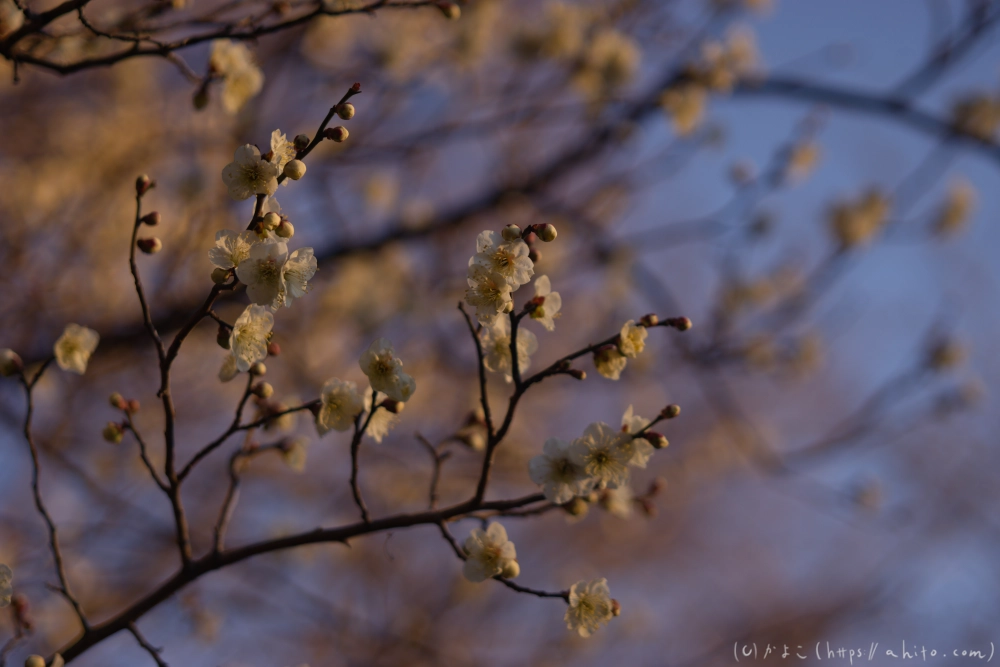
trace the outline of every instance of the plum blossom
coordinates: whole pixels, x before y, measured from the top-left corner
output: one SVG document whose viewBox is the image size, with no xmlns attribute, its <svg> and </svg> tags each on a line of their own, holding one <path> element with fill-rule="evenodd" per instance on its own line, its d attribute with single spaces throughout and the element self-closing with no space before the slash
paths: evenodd
<svg viewBox="0 0 1000 667">
<path fill-rule="evenodd" d="M 387 433 L 399 423 L 400 419 L 397 414 L 384 408 L 380 409 L 376 406 L 375 412 L 371 415 L 365 433 L 380 444 Z M 365 394 L 364 404 L 365 410 L 372 410 L 373 393 L 370 387 Z"/>
<path fill-rule="evenodd" d="M 242 108 L 249 99 L 259 93 L 263 85 L 264 75 L 253 61 L 252 54 L 244 44 L 225 39 L 213 40 L 209 66 L 215 75 L 221 76 L 223 80 L 222 103 L 228 113 L 234 114 Z"/>
<path fill-rule="evenodd" d="M 406 402 L 410 398 L 415 390 L 415 382 L 413 378 L 402 371 L 402 361 L 396 357 L 392 344 L 388 339 L 380 338 L 373 342 L 361 356 L 359 360 L 359 364 L 362 370 L 369 379 L 372 389 L 377 392 L 382 392 L 395 401 Z"/>
<path fill-rule="evenodd" d="M 599 374 L 606 378 L 613 380 L 618 380 L 627 363 L 627 359 L 615 346 L 609 346 L 596 350 L 593 358 L 595 367 Z"/>
<path fill-rule="evenodd" d="M 583 495 L 589 491 L 592 483 L 585 473 L 582 467 L 573 460 L 570 450 L 570 443 L 553 437 L 546 440 L 541 454 L 533 458 L 529 463 L 529 473 L 533 482 L 542 486 L 545 497 L 555 504 L 565 504 L 575 497 Z"/>
<path fill-rule="evenodd" d="M 263 159 L 256 146 L 247 144 L 240 147 L 235 151 L 234 160 L 223 169 L 222 177 L 232 199 L 237 200 L 244 200 L 254 195 L 273 195 L 277 188 L 277 180 L 278 172 L 274 164 Z"/>
<path fill-rule="evenodd" d="M 477 237 L 477 254 L 470 259 L 470 265 L 479 264 L 503 276 L 507 283 L 514 289 L 528 282 L 534 272 L 533 263 L 528 256 L 530 251 L 527 244 L 519 237 L 509 241 L 505 240 L 501 234 L 491 230 L 485 230 Z"/>
<path fill-rule="evenodd" d="M 267 354 L 267 346 L 273 324 L 273 315 L 270 310 L 262 306 L 251 304 L 244 311 L 235 322 L 230 337 L 230 351 L 236 362 L 236 368 L 241 372 L 246 372 L 253 364 L 266 358 Z"/>
<path fill-rule="evenodd" d="M 575 631 L 582 637 L 588 637 L 602 625 L 608 623 L 615 614 L 615 602 L 611 598 L 605 577 L 588 581 L 579 581 L 571 587 L 569 597 L 569 606 L 565 615 L 565 619 L 568 629 Z"/>
<path fill-rule="evenodd" d="M 535 291 L 535 297 L 533 301 L 538 302 L 530 312 L 530 317 L 539 322 L 547 331 L 553 331 L 555 327 L 554 318 L 559 317 L 562 303 L 560 293 L 551 291 L 551 285 L 549 277 L 544 275 L 536 278 L 534 283 Z"/>
<path fill-rule="evenodd" d="M 274 309 L 284 306 L 290 306 L 294 298 L 298 298 L 309 292 L 308 280 L 316 273 L 317 265 L 312 248 L 301 248 L 288 255 L 287 244 L 279 241 L 269 241 L 251 246 L 249 256 L 237 268 L 237 277 L 247 285 L 247 294 L 255 304 L 269 306 Z"/>
<path fill-rule="evenodd" d="M 508 383 L 512 381 L 511 336 L 511 328 L 510 321 L 506 318 L 500 318 L 491 326 L 484 328 L 481 334 L 484 357 L 484 364 L 487 370 L 504 374 L 505 379 Z M 519 329 L 517 339 L 518 363 L 519 372 L 524 372 L 530 366 L 530 355 L 537 351 L 537 339 L 533 332 L 525 329 Z"/>
<path fill-rule="evenodd" d="M 620 332 L 618 346 L 620 352 L 626 357 L 635 358 L 644 350 L 645 344 L 645 340 L 648 334 L 646 327 L 635 324 L 634 320 L 629 320 L 623 326 Z"/>
<path fill-rule="evenodd" d="M 236 232 L 231 230 L 221 230 L 216 233 L 215 244 L 209 251 L 209 258 L 214 266 L 224 269 L 232 269 L 238 267 L 240 263 L 248 258 L 251 248 L 258 240 L 256 234 L 251 231 Z"/>
<path fill-rule="evenodd" d="M 509 312 L 513 307 L 512 287 L 501 274 L 482 264 L 470 263 L 467 276 L 468 287 L 465 299 L 468 304 L 476 308 L 476 316 L 480 323 L 486 325 L 493 324 L 502 313 Z"/>
<path fill-rule="evenodd" d="M 277 129 L 272 132 L 270 140 L 270 147 L 272 154 L 270 162 L 274 165 L 278 174 L 281 174 L 286 164 L 295 158 L 297 152 L 293 143 L 288 140 L 285 134 L 280 131 L 280 129 Z M 286 180 L 283 184 L 287 184 Z"/>
<path fill-rule="evenodd" d="M 601 421 L 589 425 L 582 436 L 571 443 L 570 452 L 572 461 L 581 468 L 586 476 L 592 479 L 597 488 L 616 488 L 626 483 L 628 478 L 628 464 L 633 452 L 622 446 L 625 441 L 631 439 L 627 434 L 623 434 Z"/>
<path fill-rule="evenodd" d="M 514 544 L 508 540 L 507 534 L 503 526 L 498 523 L 491 523 L 485 531 L 478 529 L 473 530 L 465 542 L 464 547 L 466 558 L 463 573 L 467 580 L 478 583 L 498 575 L 507 576 L 503 573 L 513 574 L 516 563 L 516 552 Z"/>
<path fill-rule="evenodd" d="M 630 455 L 628 459 L 628 464 L 640 468 L 645 468 L 655 449 L 644 437 L 633 437 L 631 438 L 623 438 L 622 448 L 625 453 Z M 621 430 L 623 434 L 633 436 L 641 431 L 650 424 L 650 420 L 633 414 L 633 408 L 631 404 L 623 415 Z"/>
<path fill-rule="evenodd" d="M 364 401 L 354 382 L 334 378 L 325 383 L 321 391 L 320 408 L 316 415 L 316 427 L 320 436 L 325 435 L 329 430 L 346 431 L 352 427 L 355 419 L 365 407 Z"/>
<path fill-rule="evenodd" d="M 54 353 L 58 366 L 64 370 L 82 375 L 86 370 L 90 357 L 98 345 L 99 335 L 96 331 L 76 324 L 69 324 L 54 345 Z"/>
</svg>

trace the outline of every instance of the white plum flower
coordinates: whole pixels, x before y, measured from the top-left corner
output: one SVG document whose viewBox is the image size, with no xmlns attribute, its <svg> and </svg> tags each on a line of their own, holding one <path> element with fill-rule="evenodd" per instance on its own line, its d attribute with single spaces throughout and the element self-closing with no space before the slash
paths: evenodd
<svg viewBox="0 0 1000 667">
<path fill-rule="evenodd" d="M 329 430 L 346 431 L 352 427 L 357 416 L 365 407 L 364 401 L 354 382 L 334 378 L 325 383 L 321 392 L 321 405 L 316 417 L 316 427 L 320 436 L 325 435 Z"/>
<path fill-rule="evenodd" d="M 237 365 L 237 359 L 231 352 L 225 358 L 218 374 L 218 379 L 224 383 L 227 383 L 234 379 L 239 372 Z"/>
<path fill-rule="evenodd" d="M 629 454 L 628 463 L 636 467 L 645 468 L 655 449 L 644 437 L 633 437 L 631 438 L 623 438 L 622 446 L 624 453 Z M 650 420 L 634 414 L 631 404 L 623 415 L 621 431 L 625 435 L 635 435 L 644 429 L 650 424 Z"/>
<path fill-rule="evenodd" d="M 376 409 L 369 420 L 365 433 L 379 443 L 381 443 L 383 439 L 400 421 L 398 414 L 384 408 L 379 409 L 376 405 Z M 373 390 L 369 387 L 365 395 L 364 404 L 366 410 L 372 410 Z"/>
<path fill-rule="evenodd" d="M 479 264 L 488 268 L 504 277 L 508 284 L 514 289 L 528 282 L 534 272 L 533 263 L 529 257 L 530 248 L 520 237 L 509 241 L 505 240 L 501 234 L 490 230 L 484 230 L 477 238 L 477 254 L 470 259 L 470 265 Z"/>
<path fill-rule="evenodd" d="M 599 374 L 606 378 L 613 380 L 618 380 L 627 363 L 627 358 L 614 346 L 609 346 L 596 350 L 593 357 L 595 367 Z"/>
<path fill-rule="evenodd" d="M 277 188 L 277 180 L 278 172 L 274 164 L 263 159 L 256 146 L 247 144 L 240 147 L 235 151 L 234 160 L 223 169 L 222 178 L 228 189 L 231 197 L 235 200 L 244 200 L 254 195 L 273 195 Z"/>
<path fill-rule="evenodd" d="M 506 318 L 499 318 L 493 325 L 484 328 L 481 335 L 484 357 L 484 364 L 487 370 L 504 374 L 505 379 L 508 383 L 512 381 L 512 364 L 510 344 L 511 340 L 510 332 L 511 328 L 510 321 Z M 537 351 L 537 337 L 530 331 L 522 328 L 518 330 L 517 343 L 519 372 L 524 372 L 530 366 L 530 355 Z"/>
<path fill-rule="evenodd" d="M 605 577 L 588 581 L 579 581 L 571 587 L 569 597 L 569 604 L 565 617 L 568 629 L 575 631 L 582 637 L 588 637 L 602 625 L 608 623 L 615 614 L 614 610 L 615 604 L 611 597 Z"/>
<path fill-rule="evenodd" d="M 11 569 L 6 564 L 0 564 L 0 608 L 10 604 L 13 592 L 12 584 L 13 574 Z"/>
<path fill-rule="evenodd" d="M 501 274 L 481 264 L 469 263 L 467 280 L 468 286 L 465 299 L 468 304 L 476 308 L 476 316 L 480 323 L 491 324 L 502 314 L 509 311 L 513 308 L 512 287 Z"/>
<path fill-rule="evenodd" d="M 225 39 L 213 40 L 210 61 L 210 67 L 213 73 L 223 78 L 222 104 L 228 113 L 235 114 L 252 97 L 260 91 L 263 85 L 264 75 L 254 62 L 250 51 L 244 44 Z"/>
<path fill-rule="evenodd" d="M 247 258 L 237 268 L 237 278 L 247 286 L 247 295 L 253 303 L 277 308 L 283 299 L 284 288 L 282 276 L 284 265 L 288 257 L 287 245 L 282 242 L 271 241 L 253 245 Z"/>
<path fill-rule="evenodd" d="M 58 366 L 64 370 L 83 375 L 85 373 L 89 359 L 99 343 L 99 334 L 94 330 L 75 324 L 69 324 L 54 345 L 54 353 Z"/>
<path fill-rule="evenodd" d="M 510 572 L 516 562 L 516 552 L 514 544 L 508 540 L 507 534 L 503 526 L 498 523 L 491 523 L 485 531 L 478 529 L 473 530 L 465 542 L 464 549 L 466 556 L 463 572 L 467 580 L 478 583 L 495 576 L 502 575 L 506 571 Z"/>
<path fill-rule="evenodd" d="M 628 519 L 632 515 L 635 498 L 633 491 L 627 484 L 616 489 L 606 489 L 601 493 L 599 501 L 602 507 L 609 513 L 624 519 Z"/>
<path fill-rule="evenodd" d="M 630 436 L 623 434 L 602 422 L 589 424 L 585 430 L 583 436 L 573 441 L 570 447 L 571 457 L 574 463 L 581 467 L 585 475 L 592 480 L 597 488 L 616 488 L 626 483 L 629 475 L 627 465 L 631 457 L 632 453 L 622 446 L 626 439 L 631 440 Z"/>
<path fill-rule="evenodd" d="M 560 294 L 551 290 L 550 278 L 544 275 L 535 279 L 534 285 L 535 289 L 535 295 L 533 302 L 537 304 L 530 312 L 530 317 L 539 322 L 547 331 L 553 331 L 555 327 L 554 318 L 559 317 L 562 303 Z"/>
<path fill-rule="evenodd" d="M 268 341 L 273 325 L 273 315 L 270 310 L 262 306 L 251 304 L 244 311 L 235 322 L 230 337 L 230 350 L 236 361 L 236 368 L 241 372 L 246 372 L 253 364 L 266 358 Z"/>
<path fill-rule="evenodd" d="M 570 443 L 556 438 L 550 438 L 545 441 L 542 453 L 529 461 L 529 472 L 531 480 L 542 487 L 545 498 L 556 504 L 565 504 L 575 497 L 583 495 L 590 490 L 591 482 L 580 465 L 573 460 L 570 451 Z"/>
<path fill-rule="evenodd" d="M 289 307 L 294 299 L 303 297 L 310 289 L 308 282 L 317 271 L 317 261 L 312 247 L 303 247 L 291 253 L 282 267 L 281 276 L 283 290 L 281 294 L 283 306 Z"/>
<path fill-rule="evenodd" d="M 645 342 L 648 332 L 644 326 L 635 324 L 634 320 L 629 320 L 623 326 L 620 332 L 618 346 L 620 353 L 626 357 L 635 358 L 644 350 Z"/>
<path fill-rule="evenodd" d="M 232 269 L 238 267 L 240 263 L 248 258 L 251 248 L 258 241 L 255 233 L 251 231 L 236 232 L 231 230 L 221 230 L 216 233 L 215 244 L 209 251 L 209 258 L 214 266 L 224 269 Z"/>
<path fill-rule="evenodd" d="M 278 174 L 281 174 L 285 165 L 291 160 L 294 160 L 297 152 L 292 142 L 288 141 L 285 134 L 280 131 L 280 129 L 276 129 L 271 133 L 270 145 L 272 156 L 270 161 L 275 167 Z"/>
<path fill-rule="evenodd" d="M 362 370 L 369 379 L 372 389 L 385 394 L 391 399 L 405 403 L 412 395 L 415 390 L 415 382 L 413 378 L 402 371 L 402 361 L 396 357 L 391 341 L 381 338 L 372 343 L 359 359 L 359 364 Z"/>
<path fill-rule="evenodd" d="M 304 438 L 295 438 L 283 446 L 281 450 L 281 456 L 284 462 L 292 471 L 300 474 L 304 472 L 307 460 L 307 449 L 308 441 Z"/>
</svg>

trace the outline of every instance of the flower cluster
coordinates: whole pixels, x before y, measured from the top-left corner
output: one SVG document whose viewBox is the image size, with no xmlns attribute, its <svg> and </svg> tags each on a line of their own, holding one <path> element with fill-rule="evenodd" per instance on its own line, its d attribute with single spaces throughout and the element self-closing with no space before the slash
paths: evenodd
<svg viewBox="0 0 1000 667">
<path fill-rule="evenodd" d="M 629 320 L 623 326 L 614 343 L 598 348 L 593 355 L 595 367 L 600 375 L 612 380 L 618 380 L 629 358 L 636 358 L 645 349 L 645 340 L 648 334 L 646 325 L 641 322 L 637 324 L 634 320 Z"/>
<path fill-rule="evenodd" d="M 372 343 L 359 359 L 360 368 L 368 378 L 370 385 L 365 394 L 360 393 L 355 383 L 334 378 L 328 381 L 322 389 L 319 407 L 315 412 L 317 430 L 321 436 L 330 430 L 347 431 L 353 426 L 361 424 L 361 416 L 367 413 L 367 417 L 364 421 L 364 432 L 378 442 L 399 422 L 398 414 L 415 391 L 415 380 L 402 371 L 403 362 L 397 357 L 390 340 L 380 338 Z M 380 393 L 385 395 L 386 399 L 376 402 Z"/>
<path fill-rule="evenodd" d="M 552 241 L 558 236 L 555 227 L 549 224 L 531 226 L 523 231 L 515 225 L 507 225 L 500 234 L 489 230 L 482 231 L 477 239 L 476 254 L 471 257 L 468 264 L 466 303 L 476 309 L 476 317 L 481 325 L 480 336 L 484 354 L 485 367 L 490 371 L 503 373 L 508 383 L 512 381 L 513 362 L 511 346 L 511 321 L 503 316 L 514 311 L 513 294 L 517 289 L 531 280 L 534 273 L 534 259 L 539 253 L 530 246 L 535 240 Z M 549 331 L 553 330 L 562 305 L 561 294 L 552 291 L 550 278 L 539 275 L 535 280 L 534 296 L 524 307 L 525 313 Z M 537 349 L 537 340 L 533 332 L 521 329 L 518 333 L 516 344 L 518 368 L 521 372 L 530 365 L 530 357 Z"/>
<path fill-rule="evenodd" d="M 221 78 L 223 82 L 222 101 L 223 106 L 228 113 L 234 114 L 240 110 L 248 100 L 260 92 L 263 86 L 264 75 L 254 62 L 251 53 L 245 44 L 225 39 L 213 41 L 209 64 L 212 75 L 217 78 Z"/>
<path fill-rule="evenodd" d="M 629 467 L 645 468 L 654 450 L 666 446 L 666 438 L 650 430 L 651 421 L 634 414 L 630 405 L 623 417 L 621 429 L 617 430 L 602 422 L 591 423 L 581 437 L 569 442 L 556 438 L 550 438 L 545 442 L 542 453 L 529 461 L 529 474 L 533 482 L 542 487 L 545 497 L 553 503 L 563 505 L 594 490 L 609 488 L 613 489 L 625 486 L 629 477 Z"/>
</svg>

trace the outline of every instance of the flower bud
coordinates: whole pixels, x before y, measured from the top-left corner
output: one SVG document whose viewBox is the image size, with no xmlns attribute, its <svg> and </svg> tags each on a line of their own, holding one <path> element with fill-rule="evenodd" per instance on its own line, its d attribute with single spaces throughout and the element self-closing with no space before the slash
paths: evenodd
<svg viewBox="0 0 1000 667">
<path fill-rule="evenodd" d="M 336 112 L 339 117 L 344 120 L 350 120 L 354 117 L 355 113 L 355 107 L 349 102 L 338 105 Z"/>
<path fill-rule="evenodd" d="M 586 379 L 586 374 L 583 370 L 577 369 L 569 369 L 568 374 L 578 380 L 582 380 Z"/>
<path fill-rule="evenodd" d="M 539 238 L 544 242 L 553 242 L 557 237 L 557 230 L 555 226 L 549 222 L 536 229 L 536 232 Z"/>
<path fill-rule="evenodd" d="M 516 560 L 512 560 L 506 564 L 501 573 L 501 577 L 508 579 L 515 579 L 520 573 L 520 567 Z"/>
<path fill-rule="evenodd" d="M 339 143 L 346 141 L 349 136 L 348 130 L 342 126 L 337 126 L 333 128 L 327 128 L 324 132 L 324 137 Z"/>
<path fill-rule="evenodd" d="M 300 134 L 295 136 L 293 143 L 294 148 L 298 151 L 304 150 L 308 146 L 311 141 L 310 137 L 304 134 Z"/>
<path fill-rule="evenodd" d="M 672 419 L 677 417 L 681 413 L 681 409 L 679 405 L 674 404 L 670 404 L 663 409 L 660 414 L 665 419 Z"/>
<path fill-rule="evenodd" d="M 136 191 L 139 196 L 144 195 L 150 189 L 155 186 L 155 182 L 150 179 L 146 174 L 141 174 L 136 180 Z"/>
<path fill-rule="evenodd" d="M 691 320 L 686 317 L 680 317 L 678 318 L 671 318 L 666 321 L 668 325 L 680 331 L 687 331 L 693 326 Z"/>
<path fill-rule="evenodd" d="M 137 246 L 143 253 L 151 255 L 159 252 L 162 248 L 162 243 L 158 237 L 150 237 L 148 238 L 142 238 L 137 240 Z"/>
<path fill-rule="evenodd" d="M 650 313 L 640 318 L 640 324 L 646 328 L 657 326 L 659 322 L 659 318 L 656 314 Z"/>
<path fill-rule="evenodd" d="M 621 612 L 621 604 L 615 599 L 611 599 L 611 612 L 614 617 L 618 617 Z"/>
<path fill-rule="evenodd" d="M 381 406 L 389 412 L 394 414 L 398 414 L 402 412 L 405 407 L 405 403 L 391 399 L 387 398 L 380 403 Z"/>
<path fill-rule="evenodd" d="M 291 238 L 294 234 L 294 226 L 287 220 L 282 220 L 275 230 L 275 234 L 280 237 L 286 239 Z"/>
<path fill-rule="evenodd" d="M 447 19 L 452 20 L 456 20 L 460 18 L 461 14 L 461 9 L 455 2 L 440 2 L 436 4 L 438 8 Z"/>
<path fill-rule="evenodd" d="M 502 231 L 502 237 L 507 241 L 513 241 L 521 237 L 521 231 L 520 227 L 514 224 L 511 224 L 504 227 Z"/>
<path fill-rule="evenodd" d="M 31 655 L 25 660 L 24 667 L 46 667 L 45 662 L 43 657 L 38 655 Z"/>
<path fill-rule="evenodd" d="M 287 177 L 293 180 L 299 180 L 306 174 L 306 164 L 300 160 L 294 159 L 288 162 L 284 167 L 283 173 Z"/>
<path fill-rule="evenodd" d="M 267 370 L 265 365 L 261 362 L 257 362 L 250 367 L 249 372 L 253 375 L 258 376 L 262 376 L 266 374 Z"/>
<path fill-rule="evenodd" d="M 658 432 L 651 431 L 647 431 L 641 435 L 656 449 L 663 449 L 669 445 L 667 438 Z"/>
<path fill-rule="evenodd" d="M 274 392 L 272 385 L 267 382 L 261 382 L 254 385 L 251 391 L 256 396 L 263 399 L 271 398 Z"/>
<path fill-rule="evenodd" d="M 269 212 L 263 216 L 262 223 L 264 228 L 269 231 L 275 230 L 281 221 L 280 215 L 274 212 Z"/>
<path fill-rule="evenodd" d="M 539 241 L 538 236 L 533 230 L 535 226 L 533 225 L 528 227 L 522 235 L 522 239 L 530 246 Z"/>
<path fill-rule="evenodd" d="M 505 313 L 509 313 L 513 311 L 513 303 L 514 302 L 510 301 L 505 304 L 503 312 Z"/>
<path fill-rule="evenodd" d="M 562 506 L 563 509 L 570 515 L 576 517 L 581 517 L 586 515 L 589 510 L 589 504 L 583 498 L 577 497 Z"/>
<path fill-rule="evenodd" d="M 222 349 L 231 350 L 231 329 L 227 326 L 220 324 L 217 331 L 217 337 L 216 342 Z"/>
<path fill-rule="evenodd" d="M 123 439 L 124 433 L 121 425 L 115 422 L 108 422 L 102 432 L 103 439 L 112 444 L 120 444 Z"/>
<path fill-rule="evenodd" d="M 542 256 L 540 252 L 536 248 L 531 248 L 528 256 L 532 263 L 538 263 Z"/>
<path fill-rule="evenodd" d="M 0 349 L 0 376 L 7 377 L 14 375 L 19 374 L 23 371 L 24 365 L 22 360 L 18 354 L 9 348 Z"/>
<path fill-rule="evenodd" d="M 197 110 L 202 110 L 208 106 L 210 99 L 208 88 L 202 85 L 195 93 L 192 99 L 193 107 Z"/>
<path fill-rule="evenodd" d="M 211 274 L 211 279 L 215 284 L 219 285 L 223 284 L 229 280 L 231 270 L 227 269 L 219 268 L 215 268 Z"/>
<path fill-rule="evenodd" d="M 126 407 L 127 412 L 133 414 L 137 413 L 140 409 L 140 402 L 136 399 L 128 399 Z"/>
<path fill-rule="evenodd" d="M 268 356 L 272 356 L 274 357 L 279 356 L 281 352 L 281 348 L 277 342 L 272 341 L 267 344 L 267 350 Z"/>
<path fill-rule="evenodd" d="M 125 410 L 127 407 L 127 402 L 122 395 L 118 392 L 113 392 L 109 398 L 109 404 L 114 408 L 120 410 Z"/>
<path fill-rule="evenodd" d="M 140 223 L 150 226 L 155 226 L 160 223 L 161 217 L 158 212 L 154 211 L 155 212 L 151 212 L 140 218 Z"/>
</svg>

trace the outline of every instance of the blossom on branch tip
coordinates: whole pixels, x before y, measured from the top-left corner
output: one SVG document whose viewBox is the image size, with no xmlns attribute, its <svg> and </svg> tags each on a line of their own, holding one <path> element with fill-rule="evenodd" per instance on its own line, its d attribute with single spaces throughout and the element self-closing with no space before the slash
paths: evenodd
<svg viewBox="0 0 1000 667">
<path fill-rule="evenodd" d="M 487 370 L 504 374 L 505 379 L 509 384 L 513 379 L 513 372 L 511 354 L 511 325 L 508 318 L 503 317 L 497 319 L 493 325 L 484 328 L 481 333 L 482 344 L 484 356 L 484 364 Z M 530 366 L 530 355 L 537 351 L 537 339 L 533 332 L 522 328 L 518 332 L 517 340 L 518 362 L 519 372 L 523 373 Z"/>
<path fill-rule="evenodd" d="M 236 232 L 231 230 L 221 230 L 216 233 L 215 244 L 209 251 L 209 258 L 213 265 L 221 269 L 233 269 L 249 257 L 251 248 L 257 240 L 256 234 L 251 231 Z"/>
<path fill-rule="evenodd" d="M 235 360 L 235 366 L 237 370 L 243 372 L 247 371 L 256 363 L 266 358 L 268 338 L 273 326 L 273 314 L 267 308 L 257 305 L 249 305 L 234 324 L 230 339 L 230 345 L 231 353 Z"/>
<path fill-rule="evenodd" d="M 247 144 L 238 148 L 234 155 L 234 160 L 225 167 L 222 173 L 222 178 L 228 189 L 231 197 L 235 200 L 244 200 L 254 195 L 273 195 L 277 188 L 277 181 L 278 171 L 275 165 L 262 158 L 259 150 L 253 145 Z"/>
<path fill-rule="evenodd" d="M 97 331 L 75 324 L 69 324 L 54 345 L 54 353 L 58 366 L 64 370 L 84 375 L 90 357 L 98 345 L 99 337 Z"/>
<path fill-rule="evenodd" d="M 551 285 L 549 277 L 544 275 L 536 278 L 534 283 L 535 291 L 535 297 L 534 302 L 539 302 L 529 312 L 531 318 L 537 321 L 548 331 L 553 331 L 555 327 L 554 318 L 559 317 L 562 303 L 560 293 L 551 291 Z"/>
<path fill-rule="evenodd" d="M 381 392 L 396 401 L 405 402 L 410 398 L 415 390 L 415 382 L 413 378 L 402 371 L 402 361 L 396 357 L 392 344 L 388 339 L 380 338 L 373 342 L 361 356 L 359 360 L 359 364 L 362 370 L 369 379 L 373 391 Z"/>
<path fill-rule="evenodd" d="M 640 437 L 623 437 L 622 448 L 627 458 L 628 464 L 640 468 L 645 468 L 654 451 L 654 447 L 647 439 Z M 623 416 L 621 429 L 624 436 L 634 436 L 652 423 L 647 419 L 633 414 L 633 408 L 630 404 Z"/>
<path fill-rule="evenodd" d="M 259 93 L 263 85 L 264 75 L 254 62 L 250 51 L 244 44 L 225 39 L 213 40 L 209 65 L 213 73 L 223 79 L 222 103 L 227 113 L 234 114 L 242 108 L 249 99 Z"/>
<path fill-rule="evenodd" d="M 357 416 L 365 407 L 364 401 L 354 382 L 333 378 L 324 385 L 321 392 L 321 404 L 316 416 L 316 427 L 320 436 L 325 435 L 329 430 L 346 431 L 352 427 Z"/>
<path fill-rule="evenodd" d="M 627 445 L 632 438 L 602 422 L 597 422 L 589 425 L 582 436 L 571 443 L 570 452 L 572 461 L 582 468 L 585 475 L 592 479 L 596 488 L 616 488 L 626 483 L 629 475 L 627 465 L 634 453 Z"/>
<path fill-rule="evenodd" d="M 294 160 L 297 152 L 293 143 L 288 140 L 285 134 L 280 131 L 280 129 L 277 129 L 272 132 L 270 140 L 271 157 L 270 161 L 274 166 L 277 173 L 282 173 L 285 165 Z"/>
<path fill-rule="evenodd" d="M 567 503 L 575 497 L 580 496 L 588 492 L 592 483 L 580 465 L 573 460 L 570 451 L 570 443 L 556 438 L 548 438 L 545 443 L 541 454 L 531 459 L 529 463 L 529 474 L 532 481 L 542 487 L 545 497 L 553 503 L 561 505 Z"/>
<path fill-rule="evenodd" d="M 588 637 L 602 625 L 608 623 L 615 614 L 614 610 L 615 604 L 611 597 L 605 577 L 588 581 L 579 581 L 571 587 L 569 597 L 569 606 L 565 615 L 565 619 L 568 629 L 575 631 L 582 637 Z"/>
<path fill-rule="evenodd" d="M 627 363 L 627 358 L 621 354 L 616 346 L 609 345 L 595 350 L 593 359 L 595 367 L 599 374 L 606 378 L 613 380 L 618 380 Z"/>
<path fill-rule="evenodd" d="M 644 350 L 645 342 L 648 332 L 644 326 L 636 325 L 634 320 L 629 320 L 623 326 L 619 335 L 618 348 L 623 355 L 630 358 L 635 358 Z"/>
<path fill-rule="evenodd" d="M 491 230 L 484 230 L 477 238 L 477 254 L 470 259 L 470 264 L 481 264 L 502 276 L 513 290 L 529 281 L 534 272 L 532 260 L 528 257 L 530 250 L 528 246 L 519 236 L 508 240 L 503 235 Z"/>
<path fill-rule="evenodd" d="M 513 302 L 511 294 L 512 287 L 502 275 L 486 266 L 476 263 L 469 263 L 467 280 L 469 287 L 466 292 L 465 300 L 471 306 L 476 307 L 476 316 L 479 322 L 485 325 L 492 324 L 502 314 L 511 310 L 513 306 Z"/>
<path fill-rule="evenodd" d="M 508 540 L 507 534 L 503 526 L 498 523 L 491 523 L 485 531 L 478 529 L 473 530 L 465 542 L 464 547 L 466 558 L 463 573 L 467 580 L 477 583 L 498 575 L 502 575 L 511 563 L 516 561 L 516 552 L 514 544 Z"/>
</svg>

